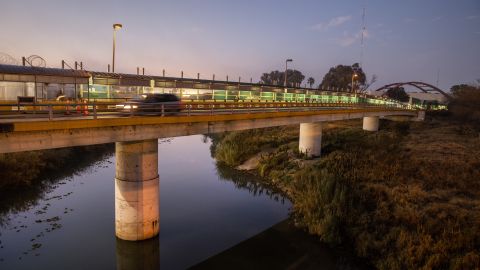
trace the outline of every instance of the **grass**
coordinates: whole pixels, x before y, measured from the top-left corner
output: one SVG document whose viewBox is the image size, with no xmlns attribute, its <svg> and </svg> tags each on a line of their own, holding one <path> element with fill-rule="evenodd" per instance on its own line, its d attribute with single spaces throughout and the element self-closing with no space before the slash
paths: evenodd
<svg viewBox="0 0 480 270">
<path fill-rule="evenodd" d="M 225 151 L 222 138 L 218 140 L 214 149 L 216 160 L 229 164 L 239 164 L 267 145 L 272 146 L 271 138 L 284 138 L 273 142 L 277 145 L 277 150 L 261 159 L 257 168 L 257 173 L 285 192 L 292 201 L 296 225 L 319 237 L 321 241 L 334 245 L 350 246 L 359 257 L 366 258 L 379 269 L 478 269 L 480 265 L 480 166 L 480 135 L 476 127 L 465 123 L 452 122 L 447 118 L 437 117 L 420 123 L 398 122 L 381 122 L 381 132 L 371 133 L 362 131 L 358 124 L 347 123 L 324 131 L 322 146 L 322 158 L 313 160 L 303 160 L 296 150 L 298 137 L 297 127 L 268 130 L 266 138 L 254 138 L 265 133 L 261 131 L 254 134 L 241 132 L 230 133 L 225 138 L 230 143 L 233 137 L 238 145 L 253 145 L 252 149 L 242 149 L 240 156 L 233 150 L 226 163 L 222 154 L 217 155 L 216 150 Z M 284 130 L 289 130 L 288 137 Z"/>
</svg>

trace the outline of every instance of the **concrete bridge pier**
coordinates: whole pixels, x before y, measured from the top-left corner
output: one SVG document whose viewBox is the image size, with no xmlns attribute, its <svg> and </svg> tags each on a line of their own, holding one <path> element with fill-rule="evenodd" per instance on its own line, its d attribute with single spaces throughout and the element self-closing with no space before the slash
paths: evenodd
<svg viewBox="0 0 480 270">
<path fill-rule="evenodd" d="M 147 239 L 155 237 L 159 232 L 159 186 L 158 163 L 158 139 L 151 140 L 120 142 L 116 142 L 116 166 L 115 189 L 115 229 L 117 237 L 124 240 L 135 241 Z"/>
<path fill-rule="evenodd" d="M 319 157 L 321 153 L 321 149 L 322 127 L 322 122 L 317 122 L 315 123 L 300 123 L 299 146 L 299 151 L 304 154 L 308 157 Z"/>
<path fill-rule="evenodd" d="M 425 116 L 426 112 L 424 111 L 418 111 L 417 116 L 415 120 L 416 121 L 423 121 L 425 120 Z"/>
<path fill-rule="evenodd" d="M 374 116 L 370 117 L 363 117 L 363 130 L 370 131 L 378 131 L 379 127 L 379 117 L 377 116 Z"/>
</svg>

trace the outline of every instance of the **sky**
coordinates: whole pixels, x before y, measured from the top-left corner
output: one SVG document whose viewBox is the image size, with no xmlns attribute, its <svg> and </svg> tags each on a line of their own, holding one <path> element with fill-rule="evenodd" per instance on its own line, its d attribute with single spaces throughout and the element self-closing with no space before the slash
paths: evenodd
<svg viewBox="0 0 480 270">
<path fill-rule="evenodd" d="M 45 59 L 48 67 L 60 67 L 62 58 L 73 67 L 74 61 L 82 61 L 87 70 L 105 71 L 112 60 L 112 23 L 123 23 L 123 28 L 117 31 L 116 72 L 136 74 L 136 66 L 145 67 L 146 74 L 161 75 L 164 68 L 167 76 L 179 76 L 183 69 L 185 76 L 195 77 L 198 72 L 202 78 L 211 78 L 214 73 L 217 79 L 224 79 L 228 75 L 230 79 L 258 82 L 262 73 L 285 68 L 285 58 L 293 59 L 288 68 L 298 69 L 307 77 L 314 77 L 317 85 L 332 66 L 349 65 L 360 61 L 368 78 L 375 74 L 379 79 L 370 87 L 374 89 L 389 83 L 408 81 L 423 81 L 447 90 L 454 84 L 471 83 L 480 78 L 480 0 L 428 0 L 378 1 L 282 0 L 246 0 L 242 1 L 220 0 L 133 1 L 85 0 L 81 1 L 49 0 L 0 0 L 0 62 L 7 54 L 20 61 L 22 56 L 39 55 Z M 361 54 L 362 15 L 365 7 L 365 26 L 362 58 Z"/>
</svg>

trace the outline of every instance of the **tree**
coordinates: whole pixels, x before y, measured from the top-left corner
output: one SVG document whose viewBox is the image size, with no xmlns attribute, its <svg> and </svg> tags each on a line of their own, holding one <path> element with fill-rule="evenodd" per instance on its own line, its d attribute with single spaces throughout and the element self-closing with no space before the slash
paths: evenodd
<svg viewBox="0 0 480 270">
<path fill-rule="evenodd" d="M 480 128 L 480 85 L 470 85 L 462 84 L 452 86 L 451 91 L 453 97 L 448 106 L 449 110 L 456 119 L 467 122 L 471 122 L 477 125 L 478 128 Z"/>
<path fill-rule="evenodd" d="M 361 92 L 366 92 L 371 85 L 377 81 L 377 75 L 373 74 L 369 82 L 366 83 L 363 87 L 358 90 Z"/>
<path fill-rule="evenodd" d="M 408 102 L 410 97 L 408 95 L 403 87 L 392 87 L 394 88 L 389 88 L 385 94 L 388 97 L 392 99 L 397 100 L 401 102 Z"/>
<path fill-rule="evenodd" d="M 476 88 L 475 86 L 471 85 L 463 84 L 459 84 L 461 85 L 453 85 L 450 90 L 453 96 L 456 97 L 462 96 L 463 93 L 471 91 Z"/>
<path fill-rule="evenodd" d="M 330 68 L 329 72 L 325 75 L 322 81 L 321 86 L 323 88 L 338 89 L 346 91 L 351 92 L 352 88 L 352 79 L 354 72 L 358 75 L 354 80 L 354 89 L 365 89 L 366 81 L 366 76 L 359 64 L 357 62 L 351 66 L 342 65 L 338 65 L 335 67 Z"/>
<path fill-rule="evenodd" d="M 313 77 L 309 77 L 307 81 L 307 82 L 309 85 L 311 89 L 314 83 L 315 83 L 315 79 Z"/>
<path fill-rule="evenodd" d="M 263 75 L 261 77 L 261 83 L 265 84 L 274 85 L 283 85 L 284 77 L 284 72 L 279 72 L 277 69 L 276 71 L 272 71 L 269 73 L 263 73 Z"/>
<path fill-rule="evenodd" d="M 276 70 L 277 71 L 272 71 L 269 73 L 263 73 L 260 79 L 261 79 L 260 83 L 274 85 L 283 86 L 285 77 L 284 76 L 285 72 L 283 72 Z M 287 72 L 287 82 L 289 87 L 299 87 L 304 79 L 305 79 L 305 76 L 300 72 L 301 71 L 288 69 Z"/>
</svg>

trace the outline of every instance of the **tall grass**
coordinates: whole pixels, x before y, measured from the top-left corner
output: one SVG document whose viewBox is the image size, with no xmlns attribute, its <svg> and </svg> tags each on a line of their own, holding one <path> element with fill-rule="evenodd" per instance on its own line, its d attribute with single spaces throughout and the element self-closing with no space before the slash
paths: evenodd
<svg viewBox="0 0 480 270">
<path fill-rule="evenodd" d="M 299 160 L 293 148 L 298 148 L 294 138 L 260 160 L 257 170 L 259 175 L 263 176 L 287 193 L 293 203 L 293 212 L 296 223 L 329 244 L 350 246 L 358 256 L 367 258 L 379 269 L 478 269 L 480 265 L 480 169 L 480 135 L 474 129 L 470 132 L 458 132 L 458 126 L 436 120 L 424 123 L 382 123 L 382 131 L 375 133 L 368 133 L 354 127 L 324 131 L 321 159 L 306 161 Z M 254 139 L 241 131 L 233 135 L 239 145 L 250 145 L 248 141 L 257 141 L 252 151 L 244 150 L 240 156 L 250 155 L 265 146 L 268 140 Z M 242 160 L 235 160 L 236 153 L 232 153 L 230 163 L 239 164 Z M 223 140 L 217 145 L 223 148 Z M 215 156 L 222 161 L 223 155 Z M 270 136 L 276 132 L 269 130 Z"/>
</svg>

